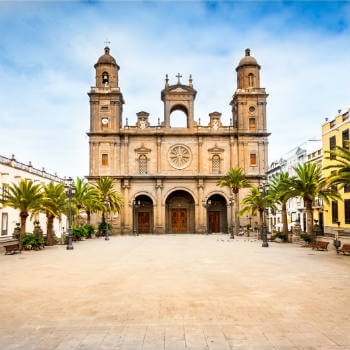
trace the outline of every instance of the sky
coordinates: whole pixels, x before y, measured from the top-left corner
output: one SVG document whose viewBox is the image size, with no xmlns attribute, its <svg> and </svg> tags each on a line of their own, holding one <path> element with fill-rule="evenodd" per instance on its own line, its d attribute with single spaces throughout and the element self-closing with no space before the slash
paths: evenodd
<svg viewBox="0 0 350 350">
<path fill-rule="evenodd" d="M 350 2 L 324 1 L 194 1 L 175 2 L 171 1 L 71 1 L 14 1 L 0 1 L 0 155 L 9 157 L 14 153 L 17 160 L 26 163 L 32 160 L 33 166 L 63 176 L 88 176 L 88 153 L 89 103 L 87 93 L 94 84 L 94 65 L 103 52 L 106 41 L 110 41 L 111 52 L 120 67 L 119 84 L 125 100 L 123 122 L 127 117 L 130 126 L 136 122 L 136 112 L 149 111 L 151 124 L 156 124 L 159 117 L 163 121 L 163 105 L 159 95 L 164 85 L 165 74 L 169 74 L 170 83 L 176 83 L 175 75 L 180 71 L 184 83 L 188 83 L 188 75 L 192 74 L 194 87 L 197 91 L 195 106 L 195 119 L 205 126 L 209 119 L 208 114 L 214 111 L 221 111 L 223 124 L 228 124 L 231 116 L 230 102 L 236 88 L 236 66 L 248 47 L 261 66 L 261 85 L 268 92 L 267 121 L 269 133 L 269 163 L 280 158 L 282 154 L 309 139 L 321 137 L 321 126 L 326 117 L 333 118 L 339 109 L 346 111 L 350 106 Z"/>
</svg>

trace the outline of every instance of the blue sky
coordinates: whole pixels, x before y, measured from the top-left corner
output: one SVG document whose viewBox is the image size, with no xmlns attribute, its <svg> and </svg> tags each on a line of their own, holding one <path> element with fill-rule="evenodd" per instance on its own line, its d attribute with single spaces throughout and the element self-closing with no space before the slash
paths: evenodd
<svg viewBox="0 0 350 350">
<path fill-rule="evenodd" d="M 94 64 L 102 53 L 106 37 L 110 41 L 111 53 L 121 67 L 119 83 L 125 99 L 124 118 L 128 117 L 130 125 L 136 121 L 136 112 L 143 110 L 149 112 L 152 124 L 163 118 L 163 108 L 160 96 L 166 72 L 173 82 L 178 71 L 186 78 L 192 73 L 195 88 L 198 92 L 195 107 L 195 118 L 207 123 L 209 113 L 216 110 L 222 113 L 223 122 L 228 124 L 231 111 L 229 103 L 236 88 L 235 67 L 248 46 L 261 65 L 261 84 L 269 94 L 267 109 L 268 128 L 271 133 L 269 151 L 269 163 L 304 140 L 320 135 L 320 129 L 325 117 L 333 118 L 339 108 L 344 110 L 350 107 L 350 2 L 283 2 L 279 1 L 183 2 L 102 2 L 98 1 L 52 2 L 0 2 L 0 104 L 0 154 L 7 156 L 15 154 L 17 159 L 24 162 L 32 161 L 34 165 L 65 176 L 88 175 L 88 140 L 85 134 L 89 127 L 89 106 L 87 92 L 94 83 Z"/>
</svg>

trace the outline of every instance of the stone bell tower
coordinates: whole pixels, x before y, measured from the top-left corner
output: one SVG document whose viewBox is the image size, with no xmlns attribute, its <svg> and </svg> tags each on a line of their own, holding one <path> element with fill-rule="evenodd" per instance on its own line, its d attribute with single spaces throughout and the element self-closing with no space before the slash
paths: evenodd
<svg viewBox="0 0 350 350">
<path fill-rule="evenodd" d="M 176 77 L 178 78 L 177 84 L 169 85 L 169 80 L 168 75 L 166 75 L 165 86 L 161 93 L 161 98 L 164 103 L 164 127 L 170 128 L 170 115 L 173 111 L 177 110 L 181 110 L 186 114 L 187 118 L 187 128 L 193 128 L 196 124 L 194 121 L 194 102 L 197 92 L 197 91 L 193 89 L 192 77 L 190 74 L 189 81 L 189 85 L 185 85 L 181 84 L 180 79 L 182 76 L 178 73 Z"/>
<path fill-rule="evenodd" d="M 264 88 L 260 88 L 260 66 L 255 58 L 250 55 L 250 49 L 245 49 L 245 55 L 240 61 L 236 69 L 237 75 L 237 89 L 230 104 L 232 106 L 233 126 L 237 128 L 238 151 L 238 155 L 240 166 L 244 169 L 247 174 L 252 174 L 264 176 L 267 166 L 267 147 L 268 143 L 267 138 L 268 136 L 266 122 L 266 100 L 268 96 Z"/>
<path fill-rule="evenodd" d="M 98 60 L 94 67 L 96 71 L 96 80 L 95 85 L 88 94 L 90 99 L 90 132 L 88 133 L 90 146 L 90 175 L 100 174 L 103 175 L 111 175 L 115 172 L 114 159 L 115 145 L 120 143 L 119 133 L 122 126 L 122 113 L 124 101 L 123 96 L 118 85 L 118 73 L 120 68 L 113 57 L 111 56 L 109 47 L 104 47 L 104 54 Z"/>
</svg>

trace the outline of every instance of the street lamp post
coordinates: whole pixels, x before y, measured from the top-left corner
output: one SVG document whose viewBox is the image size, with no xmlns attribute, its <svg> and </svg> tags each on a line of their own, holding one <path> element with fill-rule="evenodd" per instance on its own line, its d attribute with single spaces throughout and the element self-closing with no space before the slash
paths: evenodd
<svg viewBox="0 0 350 350">
<path fill-rule="evenodd" d="M 202 200 L 202 204 L 203 206 L 206 210 L 206 232 L 207 236 L 209 234 L 208 221 L 208 209 L 211 205 L 212 204 L 211 200 Z"/>
<path fill-rule="evenodd" d="M 106 225 L 105 240 L 109 240 L 109 235 L 108 224 L 109 226 L 108 219 L 109 215 L 108 214 L 108 209 L 110 205 L 110 204 L 109 200 L 108 195 L 105 200 L 106 212 Z"/>
<path fill-rule="evenodd" d="M 230 227 L 231 231 L 230 238 L 233 239 L 234 239 L 233 221 L 233 208 L 234 200 L 232 195 L 231 195 L 229 200 L 230 210 Z"/>
<path fill-rule="evenodd" d="M 75 192 L 75 188 L 76 187 L 72 186 L 73 181 L 71 177 L 70 176 L 67 180 L 67 182 L 65 185 L 65 189 L 67 196 L 69 200 L 69 209 L 68 228 L 67 246 L 66 248 L 67 250 L 71 250 L 74 249 L 72 243 L 72 226 L 71 228 L 72 222 L 72 218 L 71 201 L 74 196 Z"/>
<path fill-rule="evenodd" d="M 133 234 L 137 236 L 139 235 L 138 230 L 136 224 L 136 208 L 139 208 L 141 206 L 141 202 L 140 200 L 136 200 L 134 199 L 132 203 L 133 203 Z"/>
<path fill-rule="evenodd" d="M 262 195 L 264 200 L 263 201 L 263 210 L 264 208 L 263 215 L 263 240 L 262 247 L 269 247 L 269 245 L 267 241 L 267 234 L 266 215 L 266 200 L 267 192 L 269 188 L 269 184 L 267 182 L 263 182 L 261 186 L 259 187 L 259 191 Z"/>
</svg>

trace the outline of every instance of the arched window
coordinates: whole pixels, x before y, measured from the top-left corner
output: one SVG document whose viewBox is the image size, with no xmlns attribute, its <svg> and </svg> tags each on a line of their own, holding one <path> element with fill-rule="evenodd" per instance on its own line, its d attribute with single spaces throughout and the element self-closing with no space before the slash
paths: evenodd
<svg viewBox="0 0 350 350">
<path fill-rule="evenodd" d="M 248 76 L 249 86 L 250 87 L 254 87 L 254 76 L 251 72 Z"/>
<path fill-rule="evenodd" d="M 107 72 L 103 72 L 102 75 L 102 83 L 107 86 L 109 83 L 109 74 Z"/>
<path fill-rule="evenodd" d="M 249 118 L 249 130 L 251 131 L 255 131 L 256 129 L 256 123 L 255 118 Z"/>
<path fill-rule="evenodd" d="M 219 174 L 220 172 L 220 156 L 218 155 L 214 155 L 212 158 L 212 170 L 213 174 Z"/>
<path fill-rule="evenodd" d="M 146 155 L 140 155 L 139 158 L 139 174 L 147 174 L 147 159 Z"/>
</svg>

